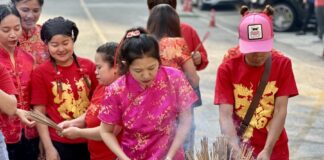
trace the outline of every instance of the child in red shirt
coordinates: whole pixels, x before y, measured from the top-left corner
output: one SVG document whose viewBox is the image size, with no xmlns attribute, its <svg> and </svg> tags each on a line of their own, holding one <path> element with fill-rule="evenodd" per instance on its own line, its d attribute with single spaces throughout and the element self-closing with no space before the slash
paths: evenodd
<svg viewBox="0 0 324 160">
<path fill-rule="evenodd" d="M 243 142 L 248 144 L 254 148 L 253 155 L 256 159 L 289 160 L 288 138 L 284 126 L 287 110 L 288 98 L 294 96 L 298 95 L 298 93 L 290 59 L 273 49 L 273 34 L 272 21 L 270 16 L 274 13 L 269 5 L 263 12 L 259 13 L 253 12 L 249 13 L 247 7 L 243 7 L 241 12 L 243 17 L 239 26 L 239 47 L 233 48 L 232 52 L 236 55 L 226 60 L 218 68 L 215 92 L 215 97 L 214 104 L 219 105 L 220 117 L 220 124 L 222 133 L 229 137 L 229 142 L 236 154 L 239 149 L 239 144 Z M 269 76 L 266 86 L 259 103 L 247 128 L 240 138 L 238 137 L 237 132 L 254 96 L 265 68 L 265 64 L 266 60 L 271 60 L 271 67 Z"/>
<path fill-rule="evenodd" d="M 56 123 L 77 118 L 84 114 L 90 104 L 91 96 L 98 83 L 94 75 L 95 67 L 94 63 L 87 59 L 76 57 L 74 50 L 74 44 L 78 35 L 78 29 L 75 23 L 62 17 L 58 17 L 48 20 L 44 23 L 41 32 L 41 38 L 47 46 L 49 50 L 51 60 L 42 64 L 33 72 L 32 79 L 32 91 L 31 102 L 34 106 L 35 109 L 45 114 Z M 37 124 L 37 128 L 42 142 L 44 146 L 46 155 L 46 159 L 51 159 L 72 160 L 70 159 L 86 160 L 90 159 L 88 150 L 87 149 L 86 139 L 80 138 L 72 140 L 65 138 L 60 135 L 52 128 L 50 128 L 42 124 Z"/>
<path fill-rule="evenodd" d="M 84 138 L 88 139 L 88 147 L 90 154 L 92 160 L 115 160 L 116 156 L 105 144 L 102 140 L 99 132 L 99 128 L 101 121 L 97 118 L 99 111 L 101 107 L 101 103 L 104 97 L 105 93 L 105 87 L 109 85 L 119 77 L 118 71 L 118 67 L 114 67 L 114 62 L 115 52 L 117 47 L 117 43 L 110 42 L 102 45 L 97 49 L 97 54 L 95 55 L 96 71 L 96 76 L 98 80 L 100 85 L 98 85 L 91 100 L 91 103 L 85 115 L 73 120 L 68 120 L 63 122 L 58 125 L 65 129 L 61 132 L 63 136 L 69 138 L 69 139 Z"/>
<path fill-rule="evenodd" d="M 194 107 L 201 106 L 202 103 L 199 85 L 199 77 L 196 72 L 197 70 L 201 70 L 205 68 L 208 63 L 207 54 L 200 40 L 198 35 L 194 29 L 190 26 L 186 24 L 180 22 L 178 14 L 176 12 L 176 0 L 147 0 L 147 5 L 150 11 L 150 15 L 147 24 L 147 28 L 150 33 L 155 35 L 159 40 L 162 64 L 168 66 L 174 67 L 183 71 L 186 75 L 192 86 L 193 86 L 196 93 L 199 98 L 192 106 L 192 112 L 194 116 Z M 193 119 L 191 129 L 189 134 L 185 142 L 184 147 L 186 152 L 191 152 L 194 148 L 195 126 Z M 197 51 L 194 50 L 198 47 L 196 46 L 200 46 Z"/>
<path fill-rule="evenodd" d="M 208 58 L 207 53 L 198 35 L 196 30 L 188 24 L 181 22 L 180 25 L 181 31 L 181 35 L 185 40 L 188 46 L 188 48 L 192 56 L 194 64 L 195 64 L 197 70 L 202 70 L 206 68 L 209 62 L 208 63 Z M 159 4 L 168 4 L 174 8 L 175 10 L 178 2 L 175 0 L 147 0 L 147 5 L 149 10 L 152 10 L 152 8 Z M 200 44 L 202 45 L 198 48 L 197 52 L 194 52 L 195 50 Z"/>
</svg>

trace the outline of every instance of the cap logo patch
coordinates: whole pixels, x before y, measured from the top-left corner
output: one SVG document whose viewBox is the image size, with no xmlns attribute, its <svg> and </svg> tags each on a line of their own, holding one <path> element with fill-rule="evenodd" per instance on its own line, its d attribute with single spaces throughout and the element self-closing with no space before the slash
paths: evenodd
<svg viewBox="0 0 324 160">
<path fill-rule="evenodd" d="M 252 24 L 254 25 L 249 25 L 248 28 L 248 36 L 249 40 L 263 39 L 261 38 L 263 38 L 263 34 L 262 25 L 260 24 Z"/>
</svg>

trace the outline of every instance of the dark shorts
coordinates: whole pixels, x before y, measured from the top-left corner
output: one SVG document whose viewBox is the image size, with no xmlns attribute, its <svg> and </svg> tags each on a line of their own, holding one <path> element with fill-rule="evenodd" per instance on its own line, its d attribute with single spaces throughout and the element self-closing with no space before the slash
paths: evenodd
<svg viewBox="0 0 324 160">
<path fill-rule="evenodd" d="M 88 150 L 87 143 L 71 144 L 67 144 L 54 141 L 52 141 L 54 146 L 58 152 L 60 156 L 60 160 L 90 160 L 90 155 Z"/>
<path fill-rule="evenodd" d="M 37 160 L 37 158 L 39 154 L 39 138 L 28 139 L 27 140 L 23 134 L 21 139 L 18 143 L 12 144 L 7 144 L 7 148 L 9 157 L 10 160 Z"/>
</svg>

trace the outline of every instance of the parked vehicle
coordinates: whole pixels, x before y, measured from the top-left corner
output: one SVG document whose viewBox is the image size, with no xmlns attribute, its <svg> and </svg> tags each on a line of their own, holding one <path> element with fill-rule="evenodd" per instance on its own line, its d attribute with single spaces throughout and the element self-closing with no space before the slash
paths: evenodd
<svg viewBox="0 0 324 160">
<path fill-rule="evenodd" d="M 239 3 L 239 0 L 192 0 L 192 4 L 195 6 L 196 6 L 201 10 L 205 10 L 209 9 L 214 6 L 219 5 L 234 5 Z"/>
<path fill-rule="evenodd" d="M 300 26 L 306 14 L 304 8 L 303 0 L 252 0 L 248 2 L 251 6 L 263 8 L 265 5 L 269 4 L 274 8 L 275 12 L 273 18 L 273 22 L 275 32 L 276 31 L 281 31 L 279 32 L 288 31 L 294 29 Z"/>
</svg>

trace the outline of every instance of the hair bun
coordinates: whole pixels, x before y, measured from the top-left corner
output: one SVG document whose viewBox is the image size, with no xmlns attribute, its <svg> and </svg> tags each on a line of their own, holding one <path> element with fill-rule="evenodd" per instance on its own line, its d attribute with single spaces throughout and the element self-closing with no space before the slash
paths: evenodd
<svg viewBox="0 0 324 160">
<path fill-rule="evenodd" d="M 246 5 L 242 5 L 244 6 L 241 6 L 240 14 L 243 16 L 247 14 L 249 10 L 247 6 Z"/>
<path fill-rule="evenodd" d="M 274 10 L 272 6 L 270 5 L 266 5 L 265 9 L 262 11 L 269 16 L 272 16 L 274 14 Z"/>
</svg>

